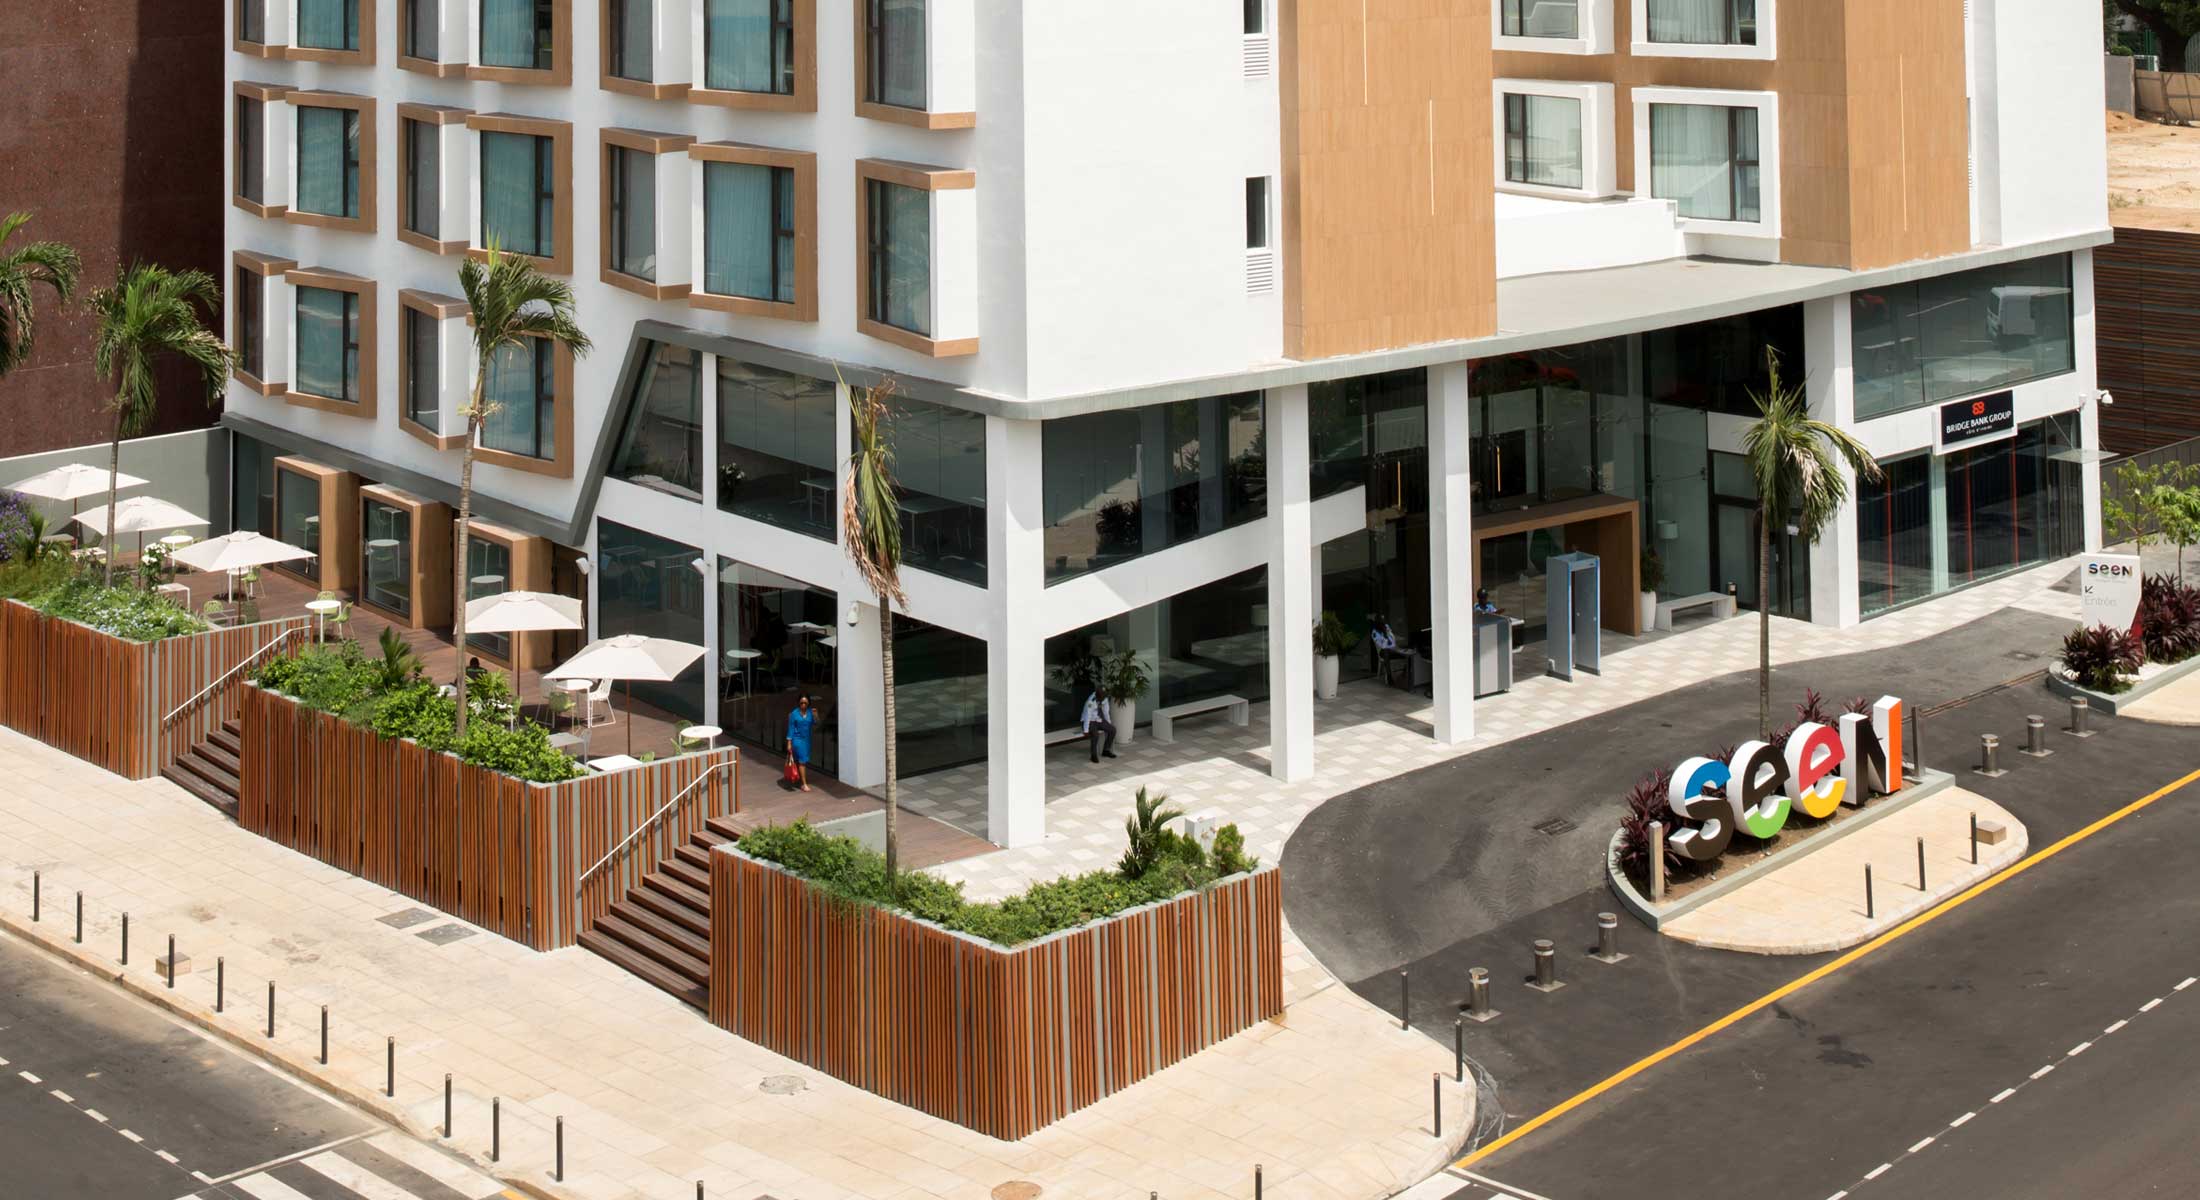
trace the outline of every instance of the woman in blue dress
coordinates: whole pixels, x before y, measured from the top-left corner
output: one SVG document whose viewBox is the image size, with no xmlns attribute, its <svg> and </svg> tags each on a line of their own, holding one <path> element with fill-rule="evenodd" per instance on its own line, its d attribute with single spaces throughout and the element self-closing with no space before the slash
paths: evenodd
<svg viewBox="0 0 2200 1200">
<path fill-rule="evenodd" d="M 816 716 L 808 696 L 804 694 L 799 699 L 796 707 L 789 713 L 786 738 L 788 758 L 796 767 L 801 792 L 811 790 L 807 781 L 807 767 L 810 756 L 810 739 Z"/>
</svg>

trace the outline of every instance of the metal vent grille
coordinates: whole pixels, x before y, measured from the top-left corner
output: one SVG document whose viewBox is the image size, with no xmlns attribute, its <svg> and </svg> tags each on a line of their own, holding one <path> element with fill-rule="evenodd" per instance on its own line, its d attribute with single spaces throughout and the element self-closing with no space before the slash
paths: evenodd
<svg viewBox="0 0 2200 1200">
<path fill-rule="evenodd" d="M 1243 57 L 1244 78 L 1249 79 L 1264 79 L 1269 77 L 1273 70 L 1273 42 L 1271 36 L 1263 35 L 1249 35 L 1244 38 Z"/>
<path fill-rule="evenodd" d="M 1260 295 L 1274 292 L 1276 284 L 1276 256 L 1272 250 L 1248 250 L 1246 258 L 1246 290 L 1248 295 Z"/>
</svg>

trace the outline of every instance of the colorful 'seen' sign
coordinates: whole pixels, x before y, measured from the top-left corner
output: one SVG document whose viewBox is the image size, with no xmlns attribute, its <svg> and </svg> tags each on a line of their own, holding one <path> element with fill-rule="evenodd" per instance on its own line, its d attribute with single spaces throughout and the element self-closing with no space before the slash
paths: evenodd
<svg viewBox="0 0 2200 1200">
<path fill-rule="evenodd" d="M 1829 816 L 1843 803 L 1859 807 L 1870 798 L 1902 789 L 1902 701 L 1889 695 L 1878 700 L 1869 713 L 1851 713 L 1838 718 L 1839 729 L 1815 722 L 1799 725 L 1779 748 L 1758 739 L 1742 744 L 1727 763 L 1700 756 L 1685 760 L 1672 774 L 1668 804 L 1677 818 L 1693 823 L 1674 832 L 1667 845 L 1683 859 L 1713 861 L 1726 851 L 1737 829 L 1761 840 L 1777 835 L 1797 808 L 1814 819 Z"/>
</svg>

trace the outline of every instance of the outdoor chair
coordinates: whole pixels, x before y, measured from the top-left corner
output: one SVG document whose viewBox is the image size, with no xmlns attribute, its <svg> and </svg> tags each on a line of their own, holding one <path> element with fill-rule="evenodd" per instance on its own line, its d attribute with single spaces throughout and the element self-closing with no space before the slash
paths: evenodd
<svg viewBox="0 0 2200 1200">
<path fill-rule="evenodd" d="M 349 637 L 353 611 L 353 605 L 349 602 L 342 602 L 342 606 L 335 612 L 330 614 L 327 620 L 330 627 L 340 636 Z"/>
<path fill-rule="evenodd" d="M 215 599 L 208 599 L 202 607 L 201 614 L 210 625 L 221 625 L 224 614 L 224 608 L 221 602 Z"/>
<path fill-rule="evenodd" d="M 569 725 L 578 723 L 574 720 L 574 714 L 577 704 L 574 694 L 565 690 L 553 688 L 546 693 L 545 702 L 546 709 L 551 719 L 551 728 L 555 730 L 557 721 L 561 718 L 565 719 Z"/>
<path fill-rule="evenodd" d="M 606 678 L 600 680 L 585 694 L 586 700 L 585 725 L 590 728 L 614 724 L 617 718 L 609 703 L 613 680 Z"/>
<path fill-rule="evenodd" d="M 245 570 L 239 577 L 245 588 L 246 597 L 257 598 L 257 585 L 260 580 L 260 573 L 257 567 Z"/>
</svg>

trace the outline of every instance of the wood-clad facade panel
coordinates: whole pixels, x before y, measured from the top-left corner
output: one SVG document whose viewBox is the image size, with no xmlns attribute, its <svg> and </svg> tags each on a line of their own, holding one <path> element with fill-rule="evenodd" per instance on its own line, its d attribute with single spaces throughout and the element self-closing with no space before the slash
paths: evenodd
<svg viewBox="0 0 2200 1200">
<path fill-rule="evenodd" d="M 2117 227 L 2114 242 L 2093 252 L 2099 385 L 2113 395 L 2116 403 L 2099 408 L 2101 448 L 2116 456 L 2136 453 L 2200 435 L 2200 234 L 2174 231 Z"/>
<path fill-rule="evenodd" d="M 1002 947 L 881 909 L 834 898 L 783 870 L 722 845 L 711 857 L 710 1020 L 726 1030 L 889 1099 L 1001 1139 L 1017 1139 L 1282 1011 L 1281 884 L 1274 867 L 1018 947 Z"/>
</svg>

